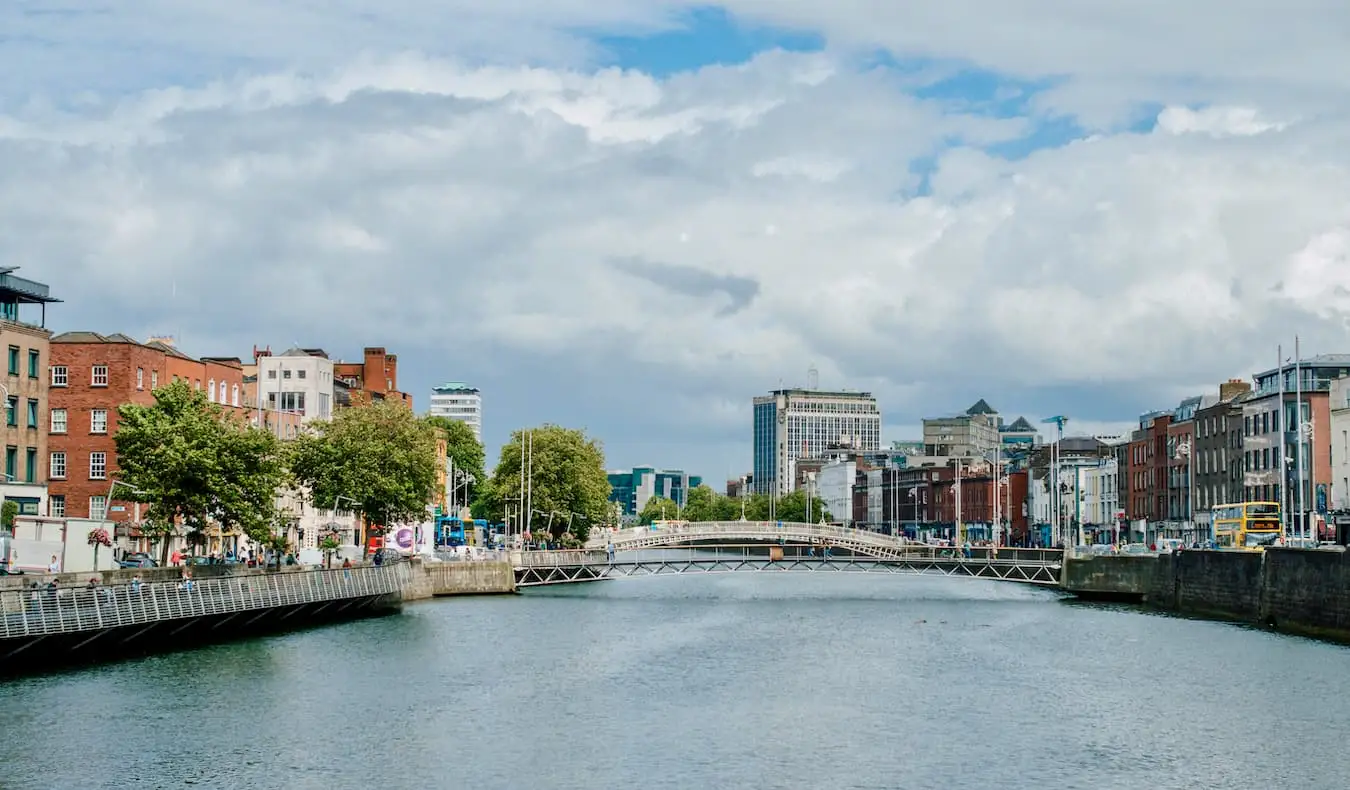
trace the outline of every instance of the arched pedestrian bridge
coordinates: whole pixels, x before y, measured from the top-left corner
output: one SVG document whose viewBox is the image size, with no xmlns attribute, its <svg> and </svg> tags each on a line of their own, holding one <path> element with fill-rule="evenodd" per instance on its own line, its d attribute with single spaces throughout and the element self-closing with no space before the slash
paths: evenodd
<svg viewBox="0 0 1350 790">
<path fill-rule="evenodd" d="M 1043 586 L 1059 586 L 1063 552 L 1056 550 L 998 548 L 962 549 L 935 547 L 884 534 L 824 525 L 749 521 L 690 523 L 627 530 L 595 536 L 585 549 L 568 551 L 528 551 L 517 554 L 514 563 L 516 584 L 519 588 L 623 578 L 698 573 L 762 572 L 844 572 L 928 574 L 1008 581 Z"/>
</svg>

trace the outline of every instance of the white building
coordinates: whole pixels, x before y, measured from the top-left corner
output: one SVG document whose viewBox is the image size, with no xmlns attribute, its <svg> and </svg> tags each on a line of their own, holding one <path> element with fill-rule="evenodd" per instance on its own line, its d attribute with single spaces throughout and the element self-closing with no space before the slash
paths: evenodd
<svg viewBox="0 0 1350 790">
<path fill-rule="evenodd" d="M 475 438 L 481 442 L 482 407 L 480 390 L 463 383 L 455 382 L 433 387 L 430 399 L 429 414 L 463 422 L 472 428 Z"/>
<path fill-rule="evenodd" d="M 842 523 L 846 526 L 851 525 L 853 488 L 856 481 L 857 464 L 854 460 L 837 459 L 822 466 L 816 476 L 814 495 L 818 497 L 829 513 L 832 521 Z"/>
<path fill-rule="evenodd" d="M 753 471 L 756 492 L 786 494 L 793 490 L 796 475 L 795 464 L 798 459 L 823 457 L 829 449 L 844 447 L 865 451 L 880 450 L 881 417 L 875 396 L 864 392 L 825 391 L 814 389 L 783 389 L 753 399 Z"/>
<path fill-rule="evenodd" d="M 1350 377 L 1343 377 L 1331 381 L 1329 394 L 1332 490 L 1330 499 L 1332 509 L 1350 509 Z"/>
<path fill-rule="evenodd" d="M 293 348 L 280 354 L 261 356 L 257 360 L 258 389 L 260 401 L 266 409 L 302 415 L 303 421 L 332 419 L 334 384 L 333 378 L 334 364 L 322 350 Z"/>
</svg>

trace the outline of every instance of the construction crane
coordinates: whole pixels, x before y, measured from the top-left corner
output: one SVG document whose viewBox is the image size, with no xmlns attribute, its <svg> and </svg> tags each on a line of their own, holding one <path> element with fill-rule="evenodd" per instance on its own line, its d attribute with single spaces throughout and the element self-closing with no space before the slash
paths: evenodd
<svg viewBox="0 0 1350 790">
<path fill-rule="evenodd" d="M 1066 545 L 1067 541 L 1062 533 L 1062 528 L 1060 508 L 1060 477 L 1059 473 L 1060 453 L 1060 444 L 1063 438 L 1064 425 L 1069 419 L 1061 415 L 1057 415 L 1041 420 L 1045 424 L 1055 424 L 1057 429 L 1056 439 L 1051 446 L 1050 459 L 1050 478 L 1047 485 L 1051 498 L 1051 525 L 1052 539 L 1059 545 Z"/>
</svg>

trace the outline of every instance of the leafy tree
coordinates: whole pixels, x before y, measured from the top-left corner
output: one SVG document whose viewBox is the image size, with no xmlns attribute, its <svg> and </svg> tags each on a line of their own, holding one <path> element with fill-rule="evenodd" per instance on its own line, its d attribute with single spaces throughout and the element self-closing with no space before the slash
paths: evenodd
<svg viewBox="0 0 1350 790">
<path fill-rule="evenodd" d="M 811 501 L 811 516 L 807 516 L 807 501 L 805 491 L 797 490 L 778 498 L 775 504 L 774 517 L 776 521 L 818 523 L 823 519 L 828 520 L 828 514 L 822 501 L 817 497 L 813 497 Z"/>
<path fill-rule="evenodd" d="M 583 432 L 549 424 L 532 430 L 532 463 L 527 460 L 532 504 L 535 515 L 552 514 L 551 534 L 556 537 L 569 528 L 583 542 L 593 524 L 604 523 L 607 517 L 610 487 L 605 469 L 603 449 L 598 441 L 588 438 Z M 521 490 L 521 447 L 529 444 L 525 431 L 516 431 L 504 446 L 490 483 L 486 488 L 493 498 L 482 507 L 490 519 L 501 520 L 508 505 L 513 513 L 517 511 Z M 546 516 L 532 520 L 532 528 L 537 534 L 550 519 Z"/>
<path fill-rule="evenodd" d="M 453 463 L 453 469 L 473 477 L 473 482 L 467 484 L 458 498 L 459 502 L 474 501 L 476 491 L 488 480 L 485 470 L 485 454 L 483 445 L 476 438 L 471 427 L 464 422 L 433 414 L 424 418 L 429 425 L 442 432 L 447 442 L 447 456 Z M 450 485 L 454 487 L 455 483 L 451 480 Z"/>
<path fill-rule="evenodd" d="M 150 505 L 141 531 L 161 540 L 161 562 L 167 562 L 170 537 L 180 525 L 187 529 L 190 542 L 200 542 L 207 527 L 214 522 L 224 530 L 239 528 L 256 541 L 269 536 L 275 521 L 275 496 L 285 477 L 278 440 L 268 431 L 261 430 L 231 416 L 184 380 L 156 389 L 152 405 L 124 404 L 118 407 L 119 421 L 115 439 L 121 486 L 113 495 Z"/>
<path fill-rule="evenodd" d="M 678 504 L 671 500 L 660 496 L 653 496 L 648 499 L 639 515 L 639 522 L 645 526 L 655 521 L 664 520 L 673 520 L 686 517 L 680 511 Z"/>
<path fill-rule="evenodd" d="M 7 530 L 12 531 L 14 527 L 15 520 L 19 512 L 19 507 L 17 503 L 11 500 L 6 499 L 0 506 L 0 526 Z"/>
<path fill-rule="evenodd" d="M 291 448 L 290 465 L 297 482 L 306 487 L 316 508 L 335 509 L 340 496 L 343 509 L 354 511 L 375 524 L 379 535 L 391 524 L 424 520 L 436 481 L 436 440 L 434 427 L 399 402 L 380 401 L 339 411 L 333 420 L 313 423 L 314 430 L 298 436 Z"/>
</svg>

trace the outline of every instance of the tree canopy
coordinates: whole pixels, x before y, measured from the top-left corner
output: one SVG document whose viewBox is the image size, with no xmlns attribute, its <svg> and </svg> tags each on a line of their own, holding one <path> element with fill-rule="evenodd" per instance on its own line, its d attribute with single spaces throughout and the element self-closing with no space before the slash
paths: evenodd
<svg viewBox="0 0 1350 790">
<path fill-rule="evenodd" d="M 532 446 L 532 463 L 526 458 L 531 506 L 535 516 L 531 521 L 532 529 L 539 534 L 551 520 L 551 533 L 557 537 L 571 525 L 571 532 L 584 541 L 593 525 L 606 522 L 609 512 L 608 500 L 611 489 L 605 469 L 603 449 L 598 441 L 589 438 L 581 431 L 553 425 L 544 425 L 529 431 L 516 431 L 502 448 L 499 460 L 486 491 L 491 498 L 484 508 L 492 520 L 503 520 L 508 507 L 513 514 L 518 513 L 521 490 L 522 446 Z"/>
<path fill-rule="evenodd" d="M 684 507 L 680 510 L 672 500 L 654 496 L 648 500 L 638 518 L 640 524 L 649 524 L 653 521 L 678 519 L 692 522 L 737 520 L 743 516 L 749 521 L 770 521 L 771 505 L 768 495 L 758 494 L 747 496 L 744 501 L 717 493 L 705 484 L 689 489 Z M 774 520 L 789 522 L 818 522 L 831 516 L 819 498 L 813 498 L 811 505 L 812 516 L 808 520 L 805 492 L 798 490 L 778 498 L 772 509 Z"/>
<path fill-rule="evenodd" d="M 332 420 L 312 423 L 313 430 L 298 436 L 291 449 L 291 469 L 297 481 L 307 489 L 314 505 L 326 509 L 340 509 L 353 511 L 384 528 L 393 523 L 424 520 L 436 481 L 436 438 L 434 426 L 399 402 L 381 401 L 339 411 Z"/>
<path fill-rule="evenodd" d="M 270 433 L 231 416 L 184 380 L 155 389 L 153 405 L 124 404 L 118 407 L 119 420 L 115 440 L 120 478 L 114 483 L 113 498 L 148 504 L 141 532 L 161 537 L 171 534 L 180 524 L 189 530 L 189 539 L 198 542 L 208 525 L 215 521 L 226 531 L 237 527 L 254 540 L 268 538 L 276 523 L 276 493 L 285 481 L 285 468 L 278 440 Z M 164 540 L 160 554 L 167 556 L 169 542 Z"/>
<path fill-rule="evenodd" d="M 471 427 L 464 422 L 437 415 L 432 415 L 424 418 L 429 425 L 442 432 L 447 442 L 447 458 L 453 464 L 453 469 L 471 476 L 473 481 L 464 486 L 463 492 L 457 497 L 460 502 L 469 502 L 474 500 L 476 494 L 488 480 L 485 470 L 485 454 L 483 445 L 476 438 Z M 451 480 L 450 485 L 455 487 L 455 482 Z"/>
</svg>

